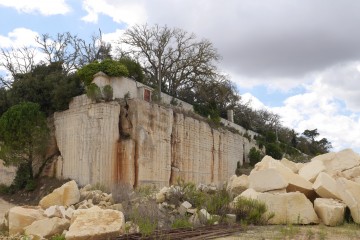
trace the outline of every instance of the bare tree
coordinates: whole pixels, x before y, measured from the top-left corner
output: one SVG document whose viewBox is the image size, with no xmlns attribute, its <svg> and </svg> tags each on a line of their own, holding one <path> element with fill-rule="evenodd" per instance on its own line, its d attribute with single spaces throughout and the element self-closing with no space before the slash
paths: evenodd
<svg viewBox="0 0 360 240">
<path fill-rule="evenodd" d="M 213 64 L 221 58 L 212 44 L 212 43 L 206 40 L 197 40 L 196 36 L 178 28 L 170 28 L 166 26 L 161 27 L 158 25 L 151 27 L 147 25 L 136 25 L 125 32 L 120 42 L 129 48 L 128 52 L 123 48 L 117 50 L 122 54 L 129 55 L 135 58 L 143 67 L 143 69 L 150 83 L 157 86 L 160 92 L 162 87 L 173 96 L 177 96 L 178 91 L 184 86 L 191 87 L 191 85 L 200 80 L 213 78 L 216 74 L 216 66 Z"/>
<path fill-rule="evenodd" d="M 12 76 L 13 79 L 17 74 L 23 74 L 31 71 L 36 65 L 35 58 L 36 52 L 36 48 L 32 47 L 28 47 L 24 46 L 24 47 L 19 48 L 1 49 L 0 54 L 1 57 L 0 66 L 4 67 Z M 4 86 L 9 87 L 11 86 L 11 81 L 7 78 L 1 78 L 1 81 Z"/>
<path fill-rule="evenodd" d="M 105 42 L 102 38 L 102 33 L 100 29 L 99 30 L 99 34 L 93 34 L 91 38 L 91 42 L 89 43 L 82 39 L 79 39 L 79 46 L 80 54 L 79 65 L 82 66 L 97 60 L 103 60 L 108 58 L 112 58 L 110 53 L 111 51 L 111 44 Z"/>
<path fill-rule="evenodd" d="M 36 41 L 39 45 L 40 50 L 45 54 L 46 62 L 49 64 L 56 62 L 63 62 L 63 67 L 66 72 L 69 72 L 77 68 L 80 55 L 80 39 L 76 35 L 72 35 L 68 32 L 64 33 L 58 33 L 55 38 L 47 34 L 43 34 L 39 37 L 36 38 Z"/>
</svg>

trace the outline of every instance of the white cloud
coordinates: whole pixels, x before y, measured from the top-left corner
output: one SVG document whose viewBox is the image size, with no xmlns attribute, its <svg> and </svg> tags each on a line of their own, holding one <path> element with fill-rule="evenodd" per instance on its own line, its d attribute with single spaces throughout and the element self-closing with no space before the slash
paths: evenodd
<svg viewBox="0 0 360 240">
<path fill-rule="evenodd" d="M 40 35 L 38 33 L 29 29 L 25 28 L 17 28 L 7 34 L 6 36 L 0 35 L 0 47 L 3 48 L 17 47 L 28 46 L 35 46 L 36 44 L 35 38 Z"/>
<path fill-rule="evenodd" d="M 96 23 L 100 14 L 106 15 L 112 18 L 114 22 L 120 23 L 124 23 L 128 25 L 133 25 L 139 23 L 144 23 L 146 20 L 146 12 L 144 6 L 141 2 L 137 2 L 129 0 L 122 0 L 118 1 L 112 0 L 83 0 L 83 8 L 87 11 L 87 15 L 82 18 L 83 21 Z"/>
<path fill-rule="evenodd" d="M 0 0 L 0 6 L 10 7 L 11 8 L 15 8 L 17 11 L 27 13 L 39 13 L 46 16 L 52 15 L 63 14 L 69 13 L 71 9 L 68 4 L 66 4 L 65 0 L 11 0 Z"/>
</svg>

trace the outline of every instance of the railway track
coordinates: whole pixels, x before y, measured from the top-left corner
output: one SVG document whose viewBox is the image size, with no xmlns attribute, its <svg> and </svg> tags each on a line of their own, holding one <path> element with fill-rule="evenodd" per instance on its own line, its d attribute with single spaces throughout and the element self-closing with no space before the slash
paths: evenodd
<svg viewBox="0 0 360 240">
<path fill-rule="evenodd" d="M 207 239 L 211 239 L 228 236 L 232 234 L 243 230 L 240 225 L 215 225 L 211 226 L 206 226 L 197 228 L 181 229 L 161 230 L 157 230 L 152 234 L 148 236 L 144 236 L 140 233 L 132 234 L 125 234 L 115 239 L 119 240 L 150 240 L 154 239 L 159 240 L 179 240 L 183 239 L 194 240 Z"/>
</svg>

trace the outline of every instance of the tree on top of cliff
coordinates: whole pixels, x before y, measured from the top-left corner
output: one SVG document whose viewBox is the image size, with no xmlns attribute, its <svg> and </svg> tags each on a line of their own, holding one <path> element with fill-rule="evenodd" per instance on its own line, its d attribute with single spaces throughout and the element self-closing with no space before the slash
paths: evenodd
<svg viewBox="0 0 360 240">
<path fill-rule="evenodd" d="M 220 58 L 220 56 L 210 41 L 206 40 L 197 40 L 195 34 L 190 33 L 178 28 L 172 28 L 156 25 L 152 26 L 146 25 L 136 25 L 126 30 L 119 43 L 127 48 L 122 47 L 117 49 L 121 56 L 130 56 L 137 60 L 142 66 L 147 82 L 153 87 L 157 86 L 161 83 L 162 92 L 166 92 L 177 98 L 180 90 L 184 88 L 193 88 L 195 83 L 208 79 L 214 78 L 218 73 L 215 64 Z"/>
<path fill-rule="evenodd" d="M 33 179 L 33 168 L 32 168 L 34 160 L 38 158 L 42 159 L 44 158 L 49 135 L 49 133 L 46 122 L 46 117 L 40 110 L 40 106 L 37 104 L 29 102 L 23 102 L 8 109 L 0 118 L 0 141 L 1 139 L 0 158 L 7 164 L 18 166 L 23 171 L 22 173 L 25 180 L 20 183 L 18 187 L 25 187 L 27 180 Z"/>
</svg>

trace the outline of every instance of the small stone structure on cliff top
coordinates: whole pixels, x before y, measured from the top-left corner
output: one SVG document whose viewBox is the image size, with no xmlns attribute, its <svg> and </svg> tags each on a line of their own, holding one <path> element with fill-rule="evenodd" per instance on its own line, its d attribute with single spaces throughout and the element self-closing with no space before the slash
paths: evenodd
<svg viewBox="0 0 360 240">
<path fill-rule="evenodd" d="M 256 147 L 255 141 L 244 137 L 240 134 L 223 129 L 214 129 L 204 120 L 192 118 L 186 110 L 160 105 L 142 100 L 133 88 L 141 86 L 133 80 L 121 78 L 108 78 L 102 74 L 97 74 L 94 80 L 100 87 L 111 83 L 114 90 L 114 98 L 130 92 L 130 98 L 108 102 L 94 103 L 84 95 L 75 97 L 69 105 L 69 110 L 55 113 L 55 132 L 57 144 L 61 155 L 57 162 L 56 175 L 60 178 L 70 178 L 76 180 L 80 185 L 100 183 L 110 188 L 118 183 L 127 183 L 134 187 L 145 184 L 153 184 L 159 186 L 167 186 L 175 182 L 178 178 L 196 183 L 213 183 L 217 185 L 221 184 L 234 174 L 238 162 L 243 164 L 251 147 Z M 120 87 L 131 86 L 124 90 Z M 118 81 L 118 86 L 113 83 Z"/>
</svg>

